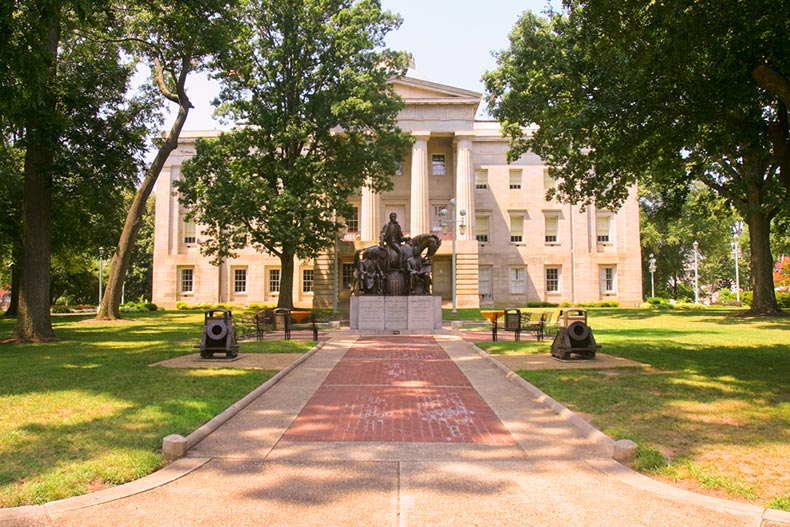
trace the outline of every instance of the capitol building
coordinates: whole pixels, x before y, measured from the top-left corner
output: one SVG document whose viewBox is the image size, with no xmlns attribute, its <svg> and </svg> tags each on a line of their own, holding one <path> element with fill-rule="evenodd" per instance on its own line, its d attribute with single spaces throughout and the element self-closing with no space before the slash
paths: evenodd
<svg viewBox="0 0 790 527">
<path fill-rule="evenodd" d="M 392 171 L 393 190 L 379 194 L 363 188 L 350 199 L 356 213 L 346 220 L 346 228 L 335 247 L 311 261 L 296 261 L 294 276 L 294 305 L 305 308 L 347 308 L 354 276 L 353 252 L 378 243 L 380 230 L 394 211 L 405 235 L 436 233 L 443 241 L 433 260 L 433 294 L 441 296 L 447 306 L 453 300 L 453 281 L 457 307 L 518 307 L 530 302 L 574 303 L 612 301 L 624 306 L 640 305 L 643 297 L 638 203 L 635 188 L 618 211 L 546 201 L 546 192 L 554 183 L 543 161 L 530 153 L 509 164 L 506 159 L 508 144 L 496 122 L 476 118 L 481 93 L 407 77 L 393 81 L 394 88 L 407 104 L 399 116 L 399 127 L 415 137 L 410 154 Z M 201 227 L 186 219 L 186 212 L 180 205 L 172 183 L 180 178 L 181 164 L 195 154 L 195 139 L 219 135 L 214 132 L 184 132 L 159 177 L 155 210 L 153 302 L 168 309 L 183 303 L 276 304 L 281 284 L 279 258 L 247 248 L 217 267 L 200 253 Z M 456 258 L 456 281 L 452 279 L 453 244 Z"/>
</svg>

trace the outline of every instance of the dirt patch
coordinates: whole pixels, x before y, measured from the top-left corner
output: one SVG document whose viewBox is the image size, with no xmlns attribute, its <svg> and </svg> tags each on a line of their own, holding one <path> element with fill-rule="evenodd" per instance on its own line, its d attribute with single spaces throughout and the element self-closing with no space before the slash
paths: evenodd
<svg viewBox="0 0 790 527">
<path fill-rule="evenodd" d="M 201 359 L 199 352 L 159 362 L 150 365 L 173 368 L 186 368 L 190 369 L 203 368 L 227 368 L 250 369 L 267 369 L 279 370 L 283 369 L 305 355 L 300 353 L 241 353 L 234 359 L 217 358 L 213 359 Z"/>
<path fill-rule="evenodd" d="M 504 354 L 490 355 L 513 371 L 525 370 L 530 371 L 552 369 L 601 369 L 622 368 L 647 368 L 648 365 L 634 361 L 601 353 L 597 353 L 595 358 L 590 360 L 583 360 L 561 361 L 554 358 L 549 354 L 511 355 Z"/>
</svg>

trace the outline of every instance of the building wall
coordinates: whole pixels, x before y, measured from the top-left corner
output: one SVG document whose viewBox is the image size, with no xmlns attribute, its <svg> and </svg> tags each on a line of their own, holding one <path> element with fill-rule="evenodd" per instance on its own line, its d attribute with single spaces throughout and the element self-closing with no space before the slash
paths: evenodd
<svg viewBox="0 0 790 527">
<path fill-rule="evenodd" d="M 463 223 L 466 231 L 456 230 L 456 302 L 458 307 L 517 306 L 531 301 L 568 302 L 618 301 L 621 305 L 638 305 L 642 300 L 641 264 L 638 205 L 635 188 L 621 209 L 614 212 L 546 201 L 546 168 L 538 157 L 529 153 L 510 165 L 506 160 L 507 145 L 496 123 L 473 121 L 480 94 L 413 79 L 396 80 L 396 88 L 408 103 L 399 120 L 402 129 L 412 131 L 417 140 L 411 153 L 393 174 L 393 190 L 380 196 L 363 190 L 350 201 L 358 209 L 357 228 L 349 231 L 337 245 L 313 261 L 296 263 L 294 281 L 294 303 L 301 307 L 348 308 L 349 291 L 344 286 L 343 269 L 349 270 L 355 250 L 378 243 L 378 232 L 394 210 L 405 233 L 417 235 L 419 230 L 434 232 L 444 240 L 434 259 L 434 293 L 452 301 L 452 234 L 443 232 L 439 210 L 448 209 L 449 227 Z M 178 148 L 170 157 L 159 179 L 156 204 L 153 302 L 169 308 L 180 301 L 190 303 L 276 304 L 277 293 L 271 291 L 271 273 L 280 268 L 279 259 L 246 248 L 237 257 L 215 266 L 199 253 L 200 227 L 196 226 L 194 243 L 185 243 L 186 225 L 171 183 L 180 177 L 180 164 L 194 154 L 194 139 L 218 132 L 183 134 Z M 444 155 L 445 174 L 432 174 L 434 155 Z M 609 217 L 608 241 L 599 241 L 601 216 Z M 192 292 L 183 292 L 183 269 L 192 269 Z M 305 271 L 312 274 L 312 292 L 303 292 Z M 238 270 L 245 279 L 244 291 L 238 291 Z M 476 223 L 480 218 L 487 220 L 487 231 Z M 475 184 L 479 176 L 485 175 L 485 185 Z M 456 197 L 455 218 L 450 199 Z M 520 232 L 511 232 L 522 221 Z M 510 238 L 520 233 L 520 240 Z M 547 234 L 557 236 L 547 241 Z"/>
</svg>

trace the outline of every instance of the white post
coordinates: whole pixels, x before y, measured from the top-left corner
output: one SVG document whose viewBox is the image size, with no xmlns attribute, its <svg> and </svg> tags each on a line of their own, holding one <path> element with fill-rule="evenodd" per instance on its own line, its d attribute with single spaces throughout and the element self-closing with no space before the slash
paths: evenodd
<svg viewBox="0 0 790 527">
<path fill-rule="evenodd" d="M 699 303 L 699 296 L 698 273 L 698 247 L 699 245 L 697 241 L 693 241 L 694 257 L 694 265 L 695 287 L 695 303 Z"/>
</svg>

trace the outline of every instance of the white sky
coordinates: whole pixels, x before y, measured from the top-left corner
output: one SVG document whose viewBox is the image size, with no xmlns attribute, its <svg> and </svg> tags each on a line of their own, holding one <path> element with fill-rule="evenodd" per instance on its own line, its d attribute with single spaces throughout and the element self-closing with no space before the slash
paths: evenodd
<svg viewBox="0 0 790 527">
<path fill-rule="evenodd" d="M 543 12 L 550 0 L 438 0 L 382 0 L 383 8 L 401 14 L 403 21 L 401 28 L 387 36 L 388 47 L 412 53 L 416 67 L 408 72 L 409 76 L 466 89 L 483 92 L 482 75 L 497 65 L 491 53 L 508 47 L 508 35 L 523 11 Z M 196 76 L 188 81 L 188 93 L 195 107 L 191 109 L 184 130 L 208 130 L 225 128 L 212 117 L 213 109 L 210 103 L 218 90 L 216 82 Z"/>
</svg>

